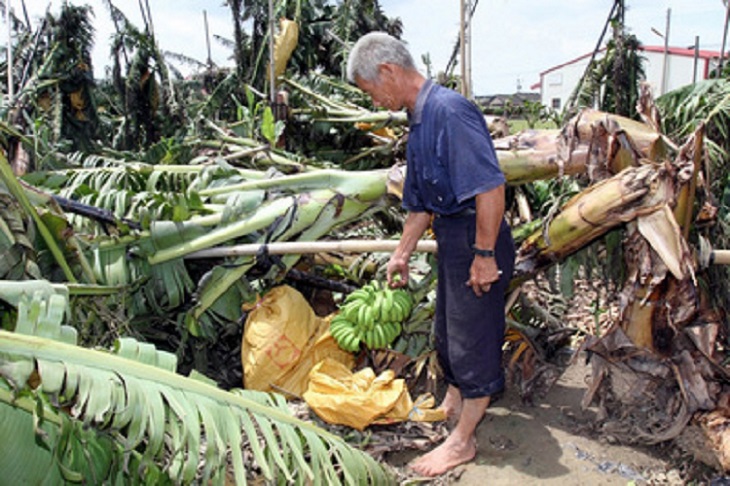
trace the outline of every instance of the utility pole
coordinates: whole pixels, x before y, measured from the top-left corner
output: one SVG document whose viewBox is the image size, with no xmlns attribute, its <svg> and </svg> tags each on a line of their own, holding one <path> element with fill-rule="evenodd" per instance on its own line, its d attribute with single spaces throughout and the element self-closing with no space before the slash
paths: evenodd
<svg viewBox="0 0 730 486">
<path fill-rule="evenodd" d="M 699 57 L 699 53 L 700 45 L 699 36 L 695 36 L 694 56 L 693 71 L 693 80 L 692 84 L 696 84 L 697 78 L 697 70 Z"/>
<path fill-rule="evenodd" d="M 668 65 L 669 38 L 670 30 L 671 8 L 667 8 L 666 24 L 664 38 L 664 52 L 662 69 L 661 84 L 660 94 L 662 95 L 666 93 L 667 89 Z"/>
<path fill-rule="evenodd" d="M 204 21 L 205 33 L 207 52 L 207 65 L 208 69 L 211 69 L 213 65 L 211 53 L 211 48 L 209 32 L 209 27 L 208 22 L 207 11 L 203 10 Z"/>
<path fill-rule="evenodd" d="M 727 37 L 728 29 L 728 24 L 730 20 L 730 2 L 727 0 L 723 0 L 723 2 L 726 6 L 726 15 L 724 25 L 722 43 L 720 53 L 720 58 L 718 68 L 718 79 L 722 74 L 723 67 L 725 55 L 725 49 Z"/>
<path fill-rule="evenodd" d="M 8 104 L 10 105 L 14 97 L 13 76 L 12 69 L 13 65 L 12 40 L 12 27 L 10 21 L 11 0 L 6 0 L 5 4 L 6 12 L 6 23 L 8 31 L 7 48 L 7 73 L 8 95 Z"/>
</svg>

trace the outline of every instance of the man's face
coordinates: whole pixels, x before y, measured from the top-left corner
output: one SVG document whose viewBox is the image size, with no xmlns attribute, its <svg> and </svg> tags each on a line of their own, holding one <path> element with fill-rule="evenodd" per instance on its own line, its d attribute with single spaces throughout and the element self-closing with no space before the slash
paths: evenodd
<svg viewBox="0 0 730 486">
<path fill-rule="evenodd" d="M 397 85 L 394 81 L 393 72 L 385 66 L 380 66 L 378 78 L 374 81 L 368 81 L 356 76 L 356 83 L 358 87 L 372 97 L 373 103 L 376 107 L 383 107 L 392 111 L 398 111 L 404 106 L 399 100 Z"/>
</svg>

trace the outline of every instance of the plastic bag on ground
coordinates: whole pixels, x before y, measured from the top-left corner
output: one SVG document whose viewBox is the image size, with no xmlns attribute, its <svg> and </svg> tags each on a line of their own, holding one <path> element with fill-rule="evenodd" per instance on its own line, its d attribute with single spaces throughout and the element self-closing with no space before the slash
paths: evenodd
<svg viewBox="0 0 730 486">
<path fill-rule="evenodd" d="M 300 397 L 307 388 L 308 376 L 313 367 L 325 358 L 329 358 L 350 368 L 354 365 L 354 358 L 351 353 L 342 350 L 329 333 L 329 319 L 318 317 L 301 294 L 294 288 L 285 285 L 274 288 L 263 297 L 255 309 L 250 312 L 246 321 L 241 350 L 245 388 L 263 391 L 284 391 Z"/>
<path fill-rule="evenodd" d="M 403 379 L 396 379 L 393 370 L 387 370 L 376 377 L 372 368 L 366 368 L 355 373 L 348 367 L 332 359 L 325 359 L 310 370 L 309 385 L 304 395 L 304 399 L 312 410 L 322 419 L 328 423 L 345 425 L 361 430 L 374 423 L 393 423 L 407 420 L 422 421 L 432 421 L 445 420 L 445 414 L 441 409 L 434 409 L 434 399 L 429 395 L 420 396 L 414 403 Z"/>
</svg>

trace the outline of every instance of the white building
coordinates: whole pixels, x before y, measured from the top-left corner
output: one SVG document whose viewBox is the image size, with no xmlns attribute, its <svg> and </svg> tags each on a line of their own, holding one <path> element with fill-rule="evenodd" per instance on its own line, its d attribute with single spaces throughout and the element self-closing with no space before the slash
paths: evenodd
<svg viewBox="0 0 730 486">
<path fill-rule="evenodd" d="M 640 55 L 645 59 L 643 63 L 646 79 L 652 87 L 653 94 L 657 96 L 694 82 L 707 79 L 710 73 L 719 63 L 720 53 L 717 51 L 699 50 L 680 48 L 669 48 L 666 54 L 666 70 L 664 66 L 665 58 L 665 51 L 663 46 L 642 46 Z M 542 104 L 557 111 L 562 110 L 578 84 L 591 58 L 591 53 L 553 67 L 540 73 L 540 81 L 531 87 L 540 91 Z M 597 53 L 597 59 L 604 55 L 605 49 Z"/>
</svg>

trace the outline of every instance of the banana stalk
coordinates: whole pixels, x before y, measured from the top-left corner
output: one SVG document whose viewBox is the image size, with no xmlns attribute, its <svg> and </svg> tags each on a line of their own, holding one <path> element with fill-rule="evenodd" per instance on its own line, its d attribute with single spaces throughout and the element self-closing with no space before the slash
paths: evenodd
<svg viewBox="0 0 730 486">
<path fill-rule="evenodd" d="M 388 170 L 359 171 L 355 172 L 330 169 L 325 169 L 316 171 L 275 178 L 252 180 L 236 184 L 231 184 L 216 188 L 203 189 L 198 192 L 202 197 L 209 197 L 223 194 L 256 190 L 272 190 L 294 192 L 331 188 L 343 193 L 357 195 L 358 200 L 369 201 L 376 200 L 382 197 L 388 175 Z"/>
<path fill-rule="evenodd" d="M 285 79 L 284 82 L 294 88 L 317 103 L 317 113 L 325 112 L 325 116 L 317 115 L 317 121 L 350 123 L 389 124 L 403 125 L 407 124 L 408 120 L 406 112 L 402 111 L 397 112 L 385 111 L 381 111 L 373 112 L 354 104 L 343 101 L 338 101 L 315 92 L 290 79 Z"/>
<path fill-rule="evenodd" d="M 579 174 L 585 172 L 589 154 L 588 146 L 584 144 L 574 147 L 570 147 L 563 143 L 563 138 L 561 132 L 557 130 L 527 130 L 516 135 L 493 140 L 500 166 L 508 182 L 513 185 L 519 185 L 534 181 Z"/>
<path fill-rule="evenodd" d="M 627 169 L 613 177 L 592 185 L 569 201 L 562 210 L 545 228 L 534 233 L 524 241 L 518 252 L 515 270 L 517 277 L 527 277 L 539 269 L 562 259 L 618 225 L 634 219 L 639 215 L 652 212 L 665 203 L 654 189 L 660 177 L 656 167 L 650 164 Z"/>
<path fill-rule="evenodd" d="M 301 233 L 318 218 L 323 210 L 330 207 L 336 208 L 329 229 L 362 216 L 368 210 L 379 207 L 387 191 L 386 180 L 388 171 L 373 171 L 366 173 L 350 173 L 339 171 L 323 171 L 323 173 L 314 173 L 273 179 L 266 181 L 254 181 L 236 186 L 232 189 L 226 187 L 224 192 L 241 191 L 248 189 L 296 188 L 302 191 L 315 187 L 323 187 L 309 192 L 301 192 L 297 195 L 286 198 L 279 198 L 265 203 L 247 218 L 219 228 L 199 237 L 194 240 L 160 250 L 149 257 L 150 264 L 156 264 L 177 258 L 245 236 L 268 227 L 279 220 L 286 221 L 290 228 L 285 233 L 272 237 L 277 241 L 285 240 L 287 235 L 295 235 Z M 221 190 L 208 191 L 206 195 L 220 194 Z"/>
<path fill-rule="evenodd" d="M 277 241 L 284 241 L 294 238 L 304 241 L 314 241 L 329 233 L 335 227 L 364 217 L 370 212 L 376 210 L 378 206 L 370 202 L 364 203 L 327 190 L 322 190 L 311 194 L 305 193 L 298 195 L 291 206 L 264 235 L 257 240 L 263 244 L 266 240 Z M 196 333 L 201 332 L 195 326 L 203 314 L 211 308 L 236 282 L 240 280 L 253 265 L 252 259 L 243 257 L 236 260 L 227 266 L 227 270 L 215 279 L 208 279 L 206 286 L 198 291 L 199 299 L 197 304 L 190 312 L 187 322 L 192 331 Z M 284 256 L 280 262 L 282 269 L 290 269 L 302 256 L 297 254 Z M 155 255 L 156 259 L 168 258 L 169 254 L 180 250 L 173 249 L 163 256 Z"/>
<path fill-rule="evenodd" d="M 570 121 L 563 130 L 568 139 L 575 138 L 577 143 L 592 144 L 597 131 L 606 130 L 613 132 L 623 132 L 629 134 L 635 149 L 645 158 L 656 161 L 665 157 L 670 149 L 676 149 L 675 143 L 648 125 L 628 118 L 591 109 L 584 109 Z"/>
<path fill-rule="evenodd" d="M 265 152 L 257 150 L 255 154 L 264 156 L 256 159 L 259 161 L 267 161 L 287 172 L 299 172 L 311 170 L 309 166 L 291 159 L 280 154 L 272 149 Z M 212 122 L 206 119 L 206 125 L 214 130 L 217 134 L 218 139 L 222 142 L 233 145 L 253 149 L 259 149 L 261 145 L 259 141 L 252 139 L 232 136 Z"/>
<path fill-rule="evenodd" d="M 585 109 L 577 115 L 561 130 L 528 130 L 515 135 L 493 140 L 501 168 L 509 184 L 516 185 L 534 181 L 579 174 L 588 172 L 590 177 L 595 180 L 615 174 L 628 167 L 636 165 L 640 159 L 661 160 L 674 145 L 659 133 L 646 125 L 626 118 L 589 109 Z"/>
<path fill-rule="evenodd" d="M 700 170 L 702 159 L 705 128 L 704 124 L 700 124 L 691 139 L 682 148 L 677 158 L 677 166 L 682 168 L 682 172 L 678 174 L 678 182 L 682 185 L 676 197 L 677 203 L 674 212 L 675 217 L 682 227 L 682 234 L 685 240 L 688 239 L 693 213 L 697 185 L 697 181 Z"/>
<path fill-rule="evenodd" d="M 315 241 L 332 231 L 336 227 L 364 217 L 382 206 L 388 190 L 387 182 L 388 171 L 373 171 L 366 173 L 350 173 L 339 171 L 325 171 L 319 178 L 317 173 L 296 175 L 274 179 L 270 181 L 253 181 L 248 189 L 257 190 L 277 188 L 295 192 L 292 196 L 271 199 L 249 213 L 246 217 L 221 225 L 212 231 L 171 246 L 160 247 L 149 255 L 148 260 L 152 266 L 175 261 L 191 253 L 253 235 L 258 244 L 282 241 Z M 206 279 L 196 293 L 198 297 L 195 307 L 188 313 L 187 325 L 196 335 L 201 333 L 199 322 L 203 314 L 215 306 L 220 298 L 240 282 L 255 263 L 254 259 L 242 257 L 226 263 L 225 270 L 218 266 L 209 273 L 215 277 Z M 281 261 L 283 269 L 290 269 L 302 255 L 286 255 Z M 314 187 L 321 189 L 306 190 Z"/>
</svg>

